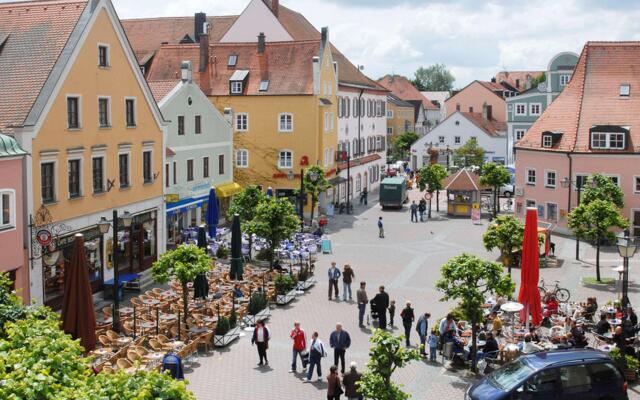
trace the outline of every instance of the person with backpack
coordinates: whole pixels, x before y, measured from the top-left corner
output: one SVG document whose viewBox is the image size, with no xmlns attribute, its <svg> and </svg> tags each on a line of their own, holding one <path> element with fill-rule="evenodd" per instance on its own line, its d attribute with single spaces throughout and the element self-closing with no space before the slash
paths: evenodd
<svg viewBox="0 0 640 400">
<path fill-rule="evenodd" d="M 305 382 L 310 382 L 313 375 L 314 366 L 318 368 L 317 369 L 318 381 L 322 381 L 321 364 L 321 359 L 327 356 L 324 346 L 322 342 L 318 337 L 318 333 L 314 332 L 312 335 L 312 340 L 310 344 L 309 351 L 309 363 L 307 375 L 303 380 Z"/>
</svg>

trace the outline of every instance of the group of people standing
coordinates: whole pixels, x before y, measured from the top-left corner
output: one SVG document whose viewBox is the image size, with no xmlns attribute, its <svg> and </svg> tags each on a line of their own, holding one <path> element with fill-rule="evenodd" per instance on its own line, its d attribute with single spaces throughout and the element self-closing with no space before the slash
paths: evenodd
<svg viewBox="0 0 640 400">
<path fill-rule="evenodd" d="M 410 206 L 411 218 L 411 222 L 418 222 L 418 215 L 420 222 L 425 222 L 424 216 L 427 209 L 427 205 L 426 200 L 422 199 L 417 204 L 414 200 Z"/>
</svg>

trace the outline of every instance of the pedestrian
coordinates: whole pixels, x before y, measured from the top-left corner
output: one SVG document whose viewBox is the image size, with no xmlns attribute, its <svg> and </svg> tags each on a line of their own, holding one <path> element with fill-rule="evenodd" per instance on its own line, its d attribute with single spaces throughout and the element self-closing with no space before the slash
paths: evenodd
<svg viewBox="0 0 640 400">
<path fill-rule="evenodd" d="M 290 333 L 290 337 L 293 341 L 292 352 L 292 364 L 289 373 L 295 373 L 297 368 L 297 360 L 299 354 L 302 362 L 303 372 L 305 369 L 303 354 L 306 350 L 307 346 L 306 336 L 304 330 L 300 327 L 300 323 L 296 321 L 293 329 Z"/>
<path fill-rule="evenodd" d="M 421 199 L 418 205 L 418 209 L 420 217 L 420 222 L 424 222 L 424 216 L 426 209 L 426 201 L 423 199 Z"/>
<path fill-rule="evenodd" d="M 383 222 L 383 218 L 380 216 L 378 220 L 379 236 L 379 238 L 383 238 L 385 237 L 384 232 Z"/>
<path fill-rule="evenodd" d="M 386 316 L 387 310 L 389 306 L 389 297 L 385 290 L 385 286 L 379 286 L 379 292 L 371 301 L 372 304 L 375 304 L 375 310 L 378 315 L 379 323 L 379 328 L 385 330 L 387 325 L 386 320 Z"/>
<path fill-rule="evenodd" d="M 362 192 L 362 195 L 364 202 L 365 207 L 368 203 L 368 191 L 366 187 L 365 187 Z"/>
<path fill-rule="evenodd" d="M 428 320 L 430 317 L 430 313 L 425 313 L 420 316 L 416 324 L 416 330 L 419 336 L 421 345 L 420 352 L 423 357 L 426 357 L 426 342 L 429 331 L 428 328 Z"/>
<path fill-rule="evenodd" d="M 395 304 L 395 300 L 391 300 L 390 303 L 389 308 L 388 306 L 390 326 L 393 327 L 394 327 L 394 320 L 396 308 Z"/>
<path fill-rule="evenodd" d="M 254 329 L 251 342 L 257 346 L 258 353 L 259 357 L 259 361 L 258 366 L 269 365 L 268 363 L 267 354 L 268 344 L 270 337 L 270 333 L 269 329 L 265 325 L 264 321 L 261 320 L 256 322 L 256 325 Z"/>
<path fill-rule="evenodd" d="M 341 396 L 344 392 L 342 388 L 339 376 L 337 372 L 337 367 L 334 365 L 330 367 L 330 373 L 327 378 L 328 383 L 327 392 L 327 400 L 339 400 Z"/>
<path fill-rule="evenodd" d="M 328 299 L 332 301 L 332 293 L 335 288 L 335 296 L 336 300 L 339 300 L 338 282 L 341 275 L 340 270 L 336 267 L 336 263 L 332 262 L 330 267 L 328 271 L 329 284 L 328 295 Z"/>
<path fill-rule="evenodd" d="M 346 350 L 350 347 L 351 341 L 350 335 L 347 331 L 343 330 L 341 323 L 336 323 L 336 330 L 331 333 L 330 338 L 330 347 L 334 349 L 334 365 L 337 366 L 339 361 L 341 362 L 341 373 L 344 374 L 345 370 L 345 356 Z"/>
<path fill-rule="evenodd" d="M 415 199 L 410 206 L 411 216 L 411 222 L 418 222 L 418 217 L 417 215 L 418 207 L 415 201 Z"/>
<path fill-rule="evenodd" d="M 430 361 L 432 362 L 436 362 L 437 350 L 439 339 L 437 335 L 438 331 L 436 328 L 433 328 L 427 340 L 428 345 L 429 347 L 429 351 Z"/>
<path fill-rule="evenodd" d="M 309 349 L 309 363 L 307 375 L 303 380 L 305 382 L 310 382 L 313 375 L 314 367 L 317 367 L 317 371 L 318 381 L 322 380 L 321 366 L 321 362 L 322 358 L 326 357 L 327 355 L 322 342 L 318 337 L 318 333 L 314 332 L 312 335 L 312 340 Z"/>
<path fill-rule="evenodd" d="M 360 287 L 357 291 L 358 315 L 359 327 L 364 327 L 363 321 L 366 309 L 366 306 L 368 302 L 368 297 L 366 291 L 366 282 L 360 282 Z"/>
<path fill-rule="evenodd" d="M 411 302 L 407 300 L 405 308 L 401 311 L 400 316 L 401 316 L 404 329 L 405 333 L 406 346 L 410 348 L 410 337 L 411 329 L 413 322 L 415 318 L 413 309 L 411 306 Z"/>
<path fill-rule="evenodd" d="M 342 274 L 343 282 L 343 301 L 347 301 L 347 291 L 348 293 L 348 300 L 352 302 L 352 294 L 351 285 L 352 281 L 355 276 L 353 269 L 351 268 L 349 264 L 345 264 Z"/>
<path fill-rule="evenodd" d="M 343 377 L 343 382 L 345 394 L 348 400 L 362 400 L 363 396 L 359 392 L 357 384 L 361 379 L 361 374 L 357 370 L 357 364 L 354 360 L 350 364 L 350 369 Z"/>
</svg>

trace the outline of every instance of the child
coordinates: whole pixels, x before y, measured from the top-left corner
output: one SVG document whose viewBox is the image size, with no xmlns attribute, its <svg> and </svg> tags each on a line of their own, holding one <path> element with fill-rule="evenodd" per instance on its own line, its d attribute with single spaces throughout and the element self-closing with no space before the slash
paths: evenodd
<svg viewBox="0 0 640 400">
<path fill-rule="evenodd" d="M 431 362 L 436 362 L 437 348 L 438 343 L 437 330 L 433 329 L 427 339 L 427 341 L 430 351 L 429 353 Z"/>
<path fill-rule="evenodd" d="M 391 300 L 390 303 L 388 310 L 389 311 L 390 319 L 390 326 L 393 327 L 394 327 L 395 306 L 395 300 Z"/>
</svg>

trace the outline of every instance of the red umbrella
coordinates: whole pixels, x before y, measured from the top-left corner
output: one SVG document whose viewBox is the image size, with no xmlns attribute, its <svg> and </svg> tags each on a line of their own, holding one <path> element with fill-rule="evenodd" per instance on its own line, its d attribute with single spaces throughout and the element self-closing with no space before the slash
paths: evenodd
<svg viewBox="0 0 640 400">
<path fill-rule="evenodd" d="M 528 315 L 530 315 L 533 325 L 539 325 L 542 319 L 541 302 L 538 286 L 539 278 L 539 249 L 537 219 L 537 210 L 534 208 L 527 208 L 522 250 L 521 273 L 521 284 L 518 299 L 519 302 L 525 306 L 520 315 L 521 320 L 528 322 Z"/>
<path fill-rule="evenodd" d="M 75 339 L 79 339 L 86 352 L 95 349 L 96 339 L 96 320 L 91 287 L 89 282 L 88 269 L 86 263 L 86 256 L 83 237 L 83 234 L 76 234 L 74 240 L 74 245 L 70 264 L 66 270 L 65 281 L 63 305 L 62 312 L 63 330 Z"/>
</svg>

